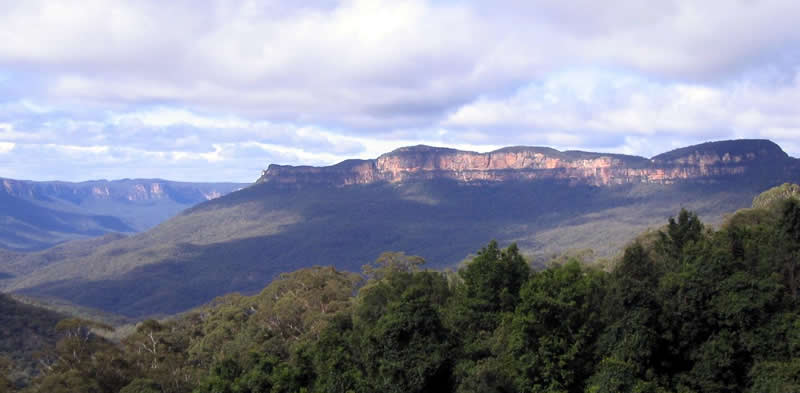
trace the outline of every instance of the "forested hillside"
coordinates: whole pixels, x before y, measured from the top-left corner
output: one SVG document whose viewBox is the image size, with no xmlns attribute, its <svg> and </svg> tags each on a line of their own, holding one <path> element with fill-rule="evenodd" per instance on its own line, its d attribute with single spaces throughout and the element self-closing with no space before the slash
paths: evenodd
<svg viewBox="0 0 800 393">
<path fill-rule="evenodd" d="M 492 241 L 456 272 L 425 271 L 422 259 L 399 253 L 385 253 L 359 275 L 322 266 L 284 274 L 256 296 L 229 295 L 171 322 L 145 321 L 118 345 L 94 336 L 91 323 L 73 320 L 61 324 L 62 338 L 46 359 L 49 368 L 25 390 L 31 392 L 406 392 L 800 392 L 800 204 L 796 187 L 786 185 L 757 198 L 753 208 L 738 212 L 716 231 L 703 225 L 695 214 L 684 210 L 661 230 L 645 233 L 627 247 L 622 257 L 611 266 L 588 266 L 575 259 L 557 263 L 541 271 L 533 271 L 514 244 L 504 249 Z"/>
<path fill-rule="evenodd" d="M 355 271 L 388 249 L 425 257 L 430 268 L 454 267 L 493 238 L 502 244 L 515 243 L 540 266 L 559 253 L 590 255 L 587 259 L 614 258 L 630 240 L 648 228 L 656 228 L 683 207 L 694 212 L 710 225 L 720 225 L 725 215 L 750 205 L 754 197 L 773 186 L 800 180 L 800 160 L 792 158 L 773 142 L 762 140 L 736 140 L 697 145 L 650 158 L 527 147 L 512 147 L 485 154 L 421 146 L 402 148 L 371 160 L 348 160 L 330 167 L 300 167 L 270 166 L 257 184 L 188 209 L 148 231 L 123 238 L 108 237 L 5 258 L 0 254 L 0 290 L 36 297 L 46 297 L 133 318 L 142 318 L 183 312 L 230 292 L 255 294 L 281 273 L 319 265 L 330 265 L 340 270 Z"/>
<path fill-rule="evenodd" d="M 16 381 L 23 381 L 36 374 L 39 367 L 36 357 L 37 353 L 56 344 L 58 337 L 55 327 L 64 316 L 60 314 L 19 302 L 0 292 L 0 392 L 2 392 L 4 384 L 9 384 Z"/>
<path fill-rule="evenodd" d="M 424 257 L 432 269 L 454 266 L 493 238 L 506 245 L 516 241 L 525 255 L 537 254 L 539 262 L 545 262 L 554 254 L 572 250 L 593 249 L 596 256 L 609 257 L 619 252 L 628 241 L 647 228 L 656 228 L 683 206 L 718 225 L 724 215 L 746 206 L 769 185 L 750 185 L 738 180 L 713 184 L 631 185 L 603 188 L 547 182 L 511 183 L 468 187 L 447 180 L 398 185 L 380 184 L 338 188 L 321 186 L 298 189 L 282 189 L 270 184 L 261 184 L 193 208 L 150 231 L 115 241 L 94 241 L 96 247 L 85 247 L 88 241 L 26 255 L 6 267 L 0 261 L 0 272 L 6 271 L 14 277 L 0 281 L 2 290 L 29 295 L 64 299 L 72 303 L 133 317 L 182 312 L 230 292 L 256 293 L 281 273 L 315 265 L 332 265 L 341 270 L 355 271 L 387 250 L 399 250 Z"/>
</svg>

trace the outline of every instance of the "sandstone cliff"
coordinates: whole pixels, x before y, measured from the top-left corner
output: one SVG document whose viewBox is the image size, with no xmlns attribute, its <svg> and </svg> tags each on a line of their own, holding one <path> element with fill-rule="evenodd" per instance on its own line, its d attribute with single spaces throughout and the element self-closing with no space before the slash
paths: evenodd
<svg viewBox="0 0 800 393">
<path fill-rule="evenodd" d="M 257 183 L 290 184 L 322 184 L 340 186 L 378 182 L 397 182 L 432 179 L 451 179 L 470 184 L 490 182 L 539 180 L 546 179 L 601 186 L 617 184 L 642 183 L 671 183 L 690 180 L 705 182 L 715 181 L 723 177 L 752 173 L 764 176 L 791 176 L 799 171 L 798 160 L 789 157 L 778 145 L 766 140 L 738 140 L 732 141 L 712 142 L 671 151 L 648 159 L 643 157 L 575 151 L 562 152 L 554 149 L 538 147 L 509 147 L 486 153 L 481 153 L 426 146 L 417 146 L 401 148 L 372 160 L 349 160 L 327 167 L 269 165 Z"/>
</svg>

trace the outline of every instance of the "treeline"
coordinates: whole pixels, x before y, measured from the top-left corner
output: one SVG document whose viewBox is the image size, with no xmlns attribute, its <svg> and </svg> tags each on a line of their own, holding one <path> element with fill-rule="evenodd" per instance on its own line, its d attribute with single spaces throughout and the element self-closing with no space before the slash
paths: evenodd
<svg viewBox="0 0 800 393">
<path fill-rule="evenodd" d="M 645 234 L 630 245 L 613 267 L 589 266 L 573 259 L 533 272 L 514 244 L 503 250 L 493 241 L 455 273 L 423 270 L 421 258 L 386 252 L 360 275 L 318 266 L 283 275 L 254 297 L 231 295 L 171 322 L 146 321 L 119 343 L 110 343 L 92 332 L 101 327 L 78 319 L 60 322 L 61 338 L 53 350 L 42 356 L 43 372 L 24 392 L 148 392 L 244 393 L 253 392 L 676 392 L 800 392 L 800 202 L 794 198 L 766 199 L 760 206 L 737 213 L 716 231 L 705 227 L 693 212 L 682 211 L 660 231 Z M 0 380 L 0 391 L 12 389 Z"/>
<path fill-rule="evenodd" d="M 58 337 L 53 327 L 66 316 L 42 308 L 22 303 L 0 292 L 0 393 L 5 380 L 13 381 L 24 380 L 37 372 L 38 362 L 33 355 L 42 348 L 55 346 Z"/>
</svg>

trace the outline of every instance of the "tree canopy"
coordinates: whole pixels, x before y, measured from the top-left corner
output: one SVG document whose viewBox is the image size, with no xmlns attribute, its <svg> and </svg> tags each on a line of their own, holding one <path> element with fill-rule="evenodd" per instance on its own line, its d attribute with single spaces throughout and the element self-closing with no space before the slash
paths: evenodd
<svg viewBox="0 0 800 393">
<path fill-rule="evenodd" d="M 77 318 L 58 323 L 59 341 L 40 358 L 45 369 L 25 388 L 25 392 L 165 392 L 190 393 L 307 392 L 556 392 L 563 393 L 642 392 L 800 392 L 800 201 L 792 197 L 741 212 L 717 229 L 706 227 L 694 213 L 683 210 L 654 235 L 633 241 L 610 268 L 588 265 L 575 258 L 559 258 L 545 270 L 533 271 L 514 243 L 504 248 L 492 240 L 455 273 L 426 270 L 422 258 L 401 253 L 385 253 L 360 274 L 342 272 L 329 267 L 315 267 L 281 275 L 260 293 L 253 296 L 229 295 L 179 318 L 167 321 L 146 320 L 118 344 L 96 335 L 104 326 Z M 17 389 L 6 376 L 9 362 L 0 362 L 0 393 Z"/>
</svg>

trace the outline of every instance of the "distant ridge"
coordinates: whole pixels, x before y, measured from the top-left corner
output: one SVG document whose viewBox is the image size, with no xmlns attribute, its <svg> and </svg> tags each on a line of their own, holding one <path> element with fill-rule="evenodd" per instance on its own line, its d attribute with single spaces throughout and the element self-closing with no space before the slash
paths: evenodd
<svg viewBox="0 0 800 393">
<path fill-rule="evenodd" d="M 469 183 L 551 179 L 598 186 L 618 184 L 652 183 L 665 184 L 689 180 L 712 181 L 719 177 L 740 175 L 753 170 L 767 173 L 766 168 L 782 176 L 797 169 L 797 160 L 791 158 L 776 144 L 768 140 L 734 140 L 704 143 L 660 154 L 651 159 L 628 155 L 575 151 L 560 151 L 546 147 L 512 146 L 485 153 L 481 153 L 421 145 L 400 148 L 372 160 L 350 160 L 328 167 L 270 165 L 256 183 L 297 184 L 327 184 L 340 186 L 381 182 L 395 183 L 412 180 L 444 178 Z"/>
<path fill-rule="evenodd" d="M 148 229 L 190 206 L 219 197 L 247 185 L 234 183 L 196 183 L 176 182 L 158 179 L 147 179 L 97 180 L 75 183 L 60 181 L 35 181 L 0 178 L 0 248 L 29 251 L 43 249 L 65 241 L 102 235 L 108 233 L 133 233 Z"/>
<path fill-rule="evenodd" d="M 785 161 L 790 160 L 789 155 L 782 150 L 780 146 L 770 140 L 756 139 L 740 139 L 738 140 L 733 140 L 713 142 L 709 142 L 677 149 L 654 156 L 651 160 L 657 163 L 662 162 L 672 162 L 693 157 L 719 157 L 724 158 L 727 154 L 731 158 L 741 157 L 751 160 L 761 159 L 762 160 L 772 160 Z"/>
</svg>

